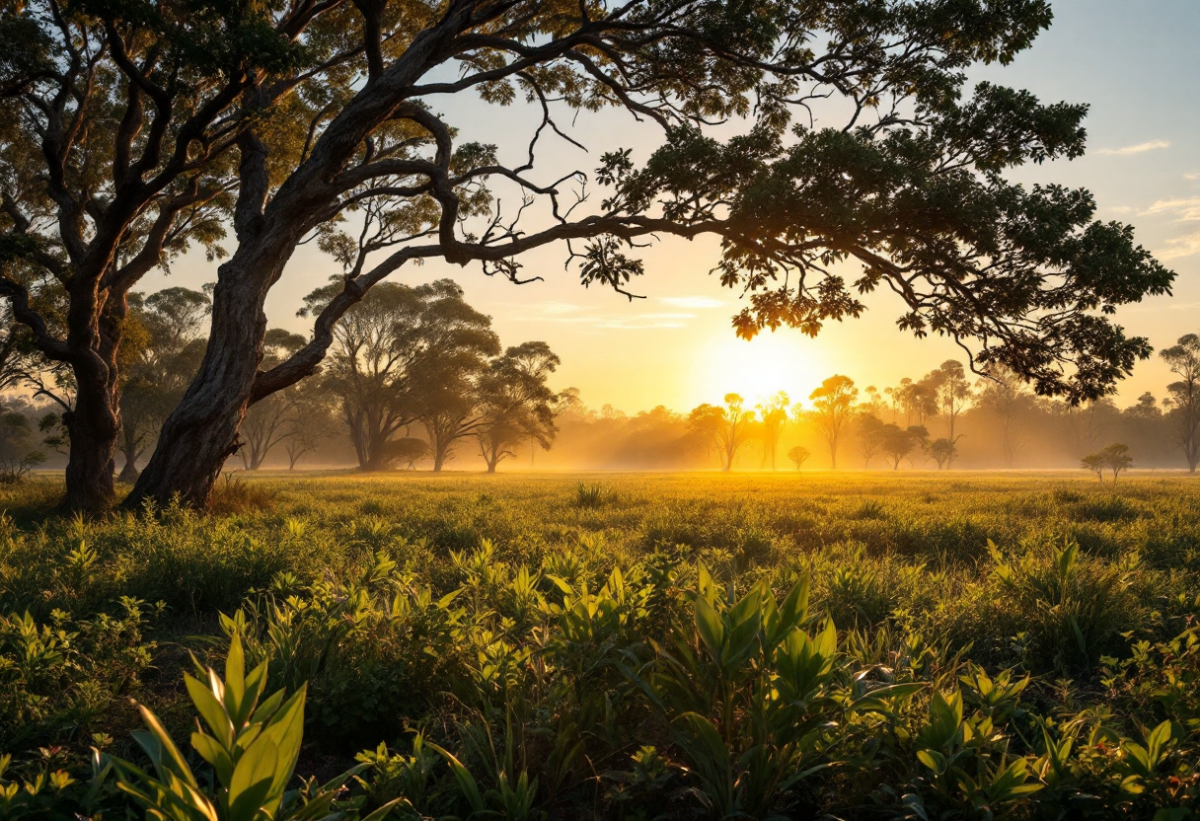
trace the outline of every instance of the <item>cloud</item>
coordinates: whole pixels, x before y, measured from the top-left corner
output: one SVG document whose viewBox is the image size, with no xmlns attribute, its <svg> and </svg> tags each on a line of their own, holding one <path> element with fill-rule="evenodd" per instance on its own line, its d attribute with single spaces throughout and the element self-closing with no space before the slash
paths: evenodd
<svg viewBox="0 0 1200 821">
<path fill-rule="evenodd" d="M 1171 142 L 1164 140 L 1154 140 L 1132 145 L 1113 149 L 1111 148 L 1103 148 L 1093 152 L 1098 155 L 1115 156 L 1125 156 L 1143 153 L 1150 151 L 1168 148 Z"/>
<path fill-rule="evenodd" d="M 709 297 L 701 296 L 688 296 L 684 297 L 668 297 L 660 298 L 660 301 L 674 307 L 690 309 L 707 309 L 723 307 L 725 304 L 723 301 Z"/>
<path fill-rule="evenodd" d="M 1142 216 L 1153 216 L 1166 215 L 1173 216 L 1177 222 L 1183 222 L 1200 221 L 1200 198 L 1181 198 L 1157 201 L 1143 212 Z"/>
<path fill-rule="evenodd" d="M 1185 180 L 1192 181 L 1200 181 L 1200 172 L 1190 172 L 1183 175 Z"/>
<path fill-rule="evenodd" d="M 1200 197 L 1158 200 L 1143 212 L 1142 216 L 1166 216 L 1173 217 L 1173 222 L 1178 223 L 1200 222 Z M 1194 232 L 1183 236 L 1167 240 L 1164 248 L 1156 254 L 1160 259 L 1167 260 L 1183 258 L 1200 252 L 1200 232 Z"/>
<path fill-rule="evenodd" d="M 1118 215 L 1125 215 L 1134 213 L 1135 209 L 1129 206 L 1109 206 L 1106 210 L 1110 213 Z"/>
<path fill-rule="evenodd" d="M 1168 240 L 1165 248 L 1156 254 L 1160 259 L 1166 261 L 1190 256 L 1200 252 L 1200 232 Z"/>
</svg>

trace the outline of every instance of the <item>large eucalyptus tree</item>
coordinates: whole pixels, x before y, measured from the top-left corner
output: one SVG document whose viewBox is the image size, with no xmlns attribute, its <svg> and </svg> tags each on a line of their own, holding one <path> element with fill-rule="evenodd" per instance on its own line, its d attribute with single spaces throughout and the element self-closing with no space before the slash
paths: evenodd
<svg viewBox="0 0 1200 821">
<path fill-rule="evenodd" d="M 219 211 L 232 191 L 230 257 L 219 267 L 209 348 L 191 387 L 167 423 L 128 503 L 173 496 L 203 503 L 226 457 L 237 448 L 239 425 L 249 405 L 313 373 L 326 353 L 338 319 L 374 285 L 412 261 L 436 258 L 522 282 L 521 255 L 554 243 L 578 269 L 582 281 L 628 293 L 643 268 L 636 246 L 662 236 L 721 238 L 715 269 L 723 284 L 748 294 L 748 306 L 733 323 L 743 337 L 787 323 L 815 335 L 828 320 L 861 315 L 861 294 L 884 287 L 896 293 L 903 331 L 945 334 L 971 346 L 978 368 L 1006 365 L 1033 381 L 1037 391 L 1081 400 L 1103 394 L 1149 350 L 1145 340 L 1127 337 L 1107 316 L 1119 305 L 1167 290 L 1173 276 L 1134 243 L 1128 226 L 1094 221 L 1095 205 L 1087 191 L 1012 185 L 1003 174 L 1019 164 L 1082 154 L 1084 106 L 1042 103 L 1027 93 L 984 83 L 967 91 L 964 71 L 978 62 L 1007 62 L 1051 22 L 1048 0 L 352 0 L 75 0 L 8 3 L 0 33 L 0 84 L 16 146 L 4 172 L 7 210 L 0 287 L 50 357 L 71 361 L 82 386 L 73 429 L 94 443 L 73 464 L 69 484 L 106 467 L 115 431 L 111 372 L 126 284 L 190 237 L 216 248 Z M 345 264 L 344 284 L 316 314 L 310 342 L 282 363 L 261 370 L 265 301 L 300 244 L 313 237 Z M 574 140 L 561 126 L 576 110 L 619 109 L 658 132 L 660 147 L 642 162 L 609 135 L 593 134 L 599 159 L 567 176 L 545 173 L 543 138 Z M 462 142 L 458 126 L 521 99 L 531 112 L 529 142 L 516 146 Z M 49 330 L 34 303 L 38 275 L 68 290 L 70 308 L 63 336 Z M 77 503 L 100 502 L 108 487 L 95 477 Z M 474 103 L 454 105 L 459 121 L 437 112 L 449 99 L 465 95 Z M 585 197 L 584 178 L 604 189 L 600 198 Z"/>
</svg>

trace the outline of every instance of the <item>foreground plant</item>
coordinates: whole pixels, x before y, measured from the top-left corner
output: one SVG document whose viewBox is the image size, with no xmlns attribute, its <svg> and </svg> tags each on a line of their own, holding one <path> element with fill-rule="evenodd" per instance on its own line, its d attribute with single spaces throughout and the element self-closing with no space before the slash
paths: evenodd
<svg viewBox="0 0 1200 821">
<path fill-rule="evenodd" d="M 369 767 L 364 763 L 319 786 L 313 778 L 289 790 L 302 743 L 306 686 L 286 698 L 283 689 L 265 697 L 268 670 L 265 661 L 246 674 L 241 640 L 236 634 L 231 642 L 223 680 L 212 668 L 197 667 L 205 682 L 185 674 L 186 689 L 201 720 L 190 737 L 192 747 L 214 769 L 216 784 L 197 777 L 157 716 L 143 705 L 136 705 L 147 728 L 133 735 L 152 763 L 152 773 L 121 759 L 96 751 L 95 764 L 99 780 L 110 770 L 116 772 L 117 786 L 146 810 L 147 817 L 169 821 L 298 821 L 348 817 L 355 808 L 334 806 L 348 780 Z M 361 821 L 380 821 L 400 802 L 397 798 L 364 817 Z"/>
</svg>

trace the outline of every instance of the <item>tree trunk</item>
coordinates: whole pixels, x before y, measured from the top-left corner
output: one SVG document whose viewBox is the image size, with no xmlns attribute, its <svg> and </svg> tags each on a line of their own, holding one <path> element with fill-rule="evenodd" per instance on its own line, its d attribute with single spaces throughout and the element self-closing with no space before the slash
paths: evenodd
<svg viewBox="0 0 1200 821">
<path fill-rule="evenodd" d="M 69 457 L 65 475 L 66 488 L 64 506 L 70 510 L 85 511 L 100 511 L 106 509 L 114 499 L 114 457 L 120 426 L 120 418 L 114 394 L 104 382 L 96 377 L 77 372 L 77 391 L 75 407 L 63 416 L 70 440 Z"/>
<path fill-rule="evenodd" d="M 131 484 L 135 482 L 139 474 L 135 464 L 136 457 L 132 457 L 126 454 L 125 463 L 120 473 L 117 478 L 117 481 L 124 484 Z"/>
<path fill-rule="evenodd" d="M 263 354 L 262 345 L 267 323 L 262 308 L 270 278 L 243 269 L 252 263 L 234 259 L 223 265 L 213 300 L 211 334 L 202 364 L 179 405 L 165 422 L 156 449 L 124 506 L 136 508 L 149 498 L 162 505 L 177 497 L 184 505 L 205 506 L 226 460 L 241 448 L 238 431 L 246 412 L 257 369 Z"/>
<path fill-rule="evenodd" d="M 136 481 L 138 474 L 136 466 L 136 461 L 143 451 L 139 441 L 139 437 L 134 436 L 128 423 L 128 417 L 124 417 L 122 428 L 123 444 L 120 449 L 125 459 L 123 468 L 117 478 L 118 483 L 131 484 Z"/>
</svg>

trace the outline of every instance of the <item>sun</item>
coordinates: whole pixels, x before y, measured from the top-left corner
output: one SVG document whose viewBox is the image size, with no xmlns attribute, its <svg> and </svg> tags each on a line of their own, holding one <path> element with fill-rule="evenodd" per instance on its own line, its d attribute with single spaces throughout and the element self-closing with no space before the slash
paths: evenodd
<svg viewBox="0 0 1200 821">
<path fill-rule="evenodd" d="M 807 399 L 808 395 L 825 378 L 833 373 L 815 341 L 795 331 L 766 332 L 750 341 L 729 337 L 713 341 L 697 350 L 696 374 L 693 384 L 702 402 L 719 403 L 726 393 L 740 393 L 749 405 L 755 405 L 782 390 L 787 393 L 792 403 Z"/>
</svg>

